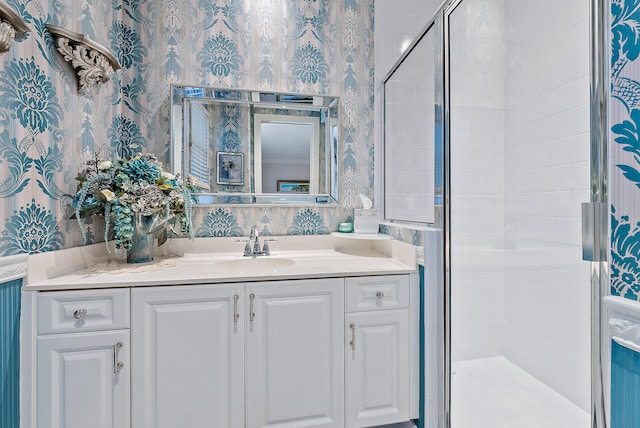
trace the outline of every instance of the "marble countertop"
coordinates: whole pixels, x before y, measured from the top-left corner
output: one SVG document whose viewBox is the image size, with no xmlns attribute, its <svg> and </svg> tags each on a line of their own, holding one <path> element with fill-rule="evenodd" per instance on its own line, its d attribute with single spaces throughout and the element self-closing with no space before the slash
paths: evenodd
<svg viewBox="0 0 640 428">
<path fill-rule="evenodd" d="M 142 264 L 127 264 L 123 257 L 115 258 L 115 250 L 109 255 L 103 243 L 32 256 L 28 260 L 27 279 L 23 289 L 41 291 L 75 289 L 218 283 L 356 276 L 412 273 L 416 271 L 416 252 L 414 246 L 391 240 L 344 239 L 334 236 L 290 237 L 276 237 L 279 241 L 272 243 L 272 254 L 255 263 L 242 256 L 243 246 L 236 244 L 237 238 L 204 238 L 191 241 L 180 239 L 155 254 L 153 262 Z"/>
</svg>

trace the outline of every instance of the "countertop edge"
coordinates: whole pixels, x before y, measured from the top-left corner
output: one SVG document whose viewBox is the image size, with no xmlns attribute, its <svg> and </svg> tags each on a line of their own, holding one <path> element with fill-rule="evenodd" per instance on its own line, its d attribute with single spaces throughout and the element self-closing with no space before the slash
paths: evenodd
<svg viewBox="0 0 640 428">
<path fill-rule="evenodd" d="M 139 288 L 159 286 L 182 286 L 191 285 L 244 283 L 274 281 L 280 281 L 304 279 L 341 278 L 386 275 L 396 275 L 417 273 L 416 269 L 407 268 L 403 269 L 356 270 L 326 273 L 311 273 L 301 274 L 297 273 L 276 275 L 272 274 L 249 275 L 244 277 L 210 277 L 190 278 L 187 280 L 178 279 L 172 280 L 139 280 L 141 281 L 131 280 L 120 283 L 108 283 L 104 282 L 67 284 L 68 285 L 42 283 L 24 286 L 22 290 L 26 292 L 35 291 L 60 291 L 96 289 Z"/>
<path fill-rule="evenodd" d="M 28 254 L 19 254 L 5 257 L 0 257 L 0 283 L 4 283 L 23 278 L 27 275 L 27 268 Z"/>
<path fill-rule="evenodd" d="M 211 267 L 217 261 L 239 257 L 234 238 L 233 252 L 221 253 L 187 253 L 182 255 L 158 256 L 156 266 L 114 265 L 112 258 L 106 257 L 107 253 L 104 244 L 97 244 L 100 248 L 92 248 L 88 251 L 82 251 L 87 247 L 79 247 L 53 254 L 44 254 L 29 260 L 29 268 L 23 291 L 57 291 L 68 290 L 122 288 L 200 284 L 214 284 L 339 277 L 417 273 L 417 262 L 416 247 L 397 241 L 378 241 L 363 248 L 349 247 L 346 252 L 327 248 L 321 244 L 305 250 L 274 251 L 276 257 L 294 258 L 295 264 L 290 268 L 247 270 L 220 270 Z M 67 259 L 76 257 L 77 270 L 69 271 L 74 264 Z"/>
</svg>

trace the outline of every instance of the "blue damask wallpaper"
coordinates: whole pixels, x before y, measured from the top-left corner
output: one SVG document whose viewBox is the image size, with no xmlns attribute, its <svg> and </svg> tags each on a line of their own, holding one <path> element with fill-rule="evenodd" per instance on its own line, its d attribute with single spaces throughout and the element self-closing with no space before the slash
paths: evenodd
<svg viewBox="0 0 640 428">
<path fill-rule="evenodd" d="M 640 59 L 640 0 L 611 0 L 611 97 L 610 106 L 611 140 L 610 156 L 611 160 L 610 177 L 611 226 L 611 294 L 635 300 L 640 300 Z"/>
<path fill-rule="evenodd" d="M 170 122 L 169 85 L 173 82 L 223 87 L 338 95 L 341 101 L 341 208 L 275 207 L 224 207 L 196 211 L 195 227 L 199 236 L 245 235 L 252 224 L 259 224 L 263 234 L 322 234 L 331 232 L 355 208 L 359 192 L 373 197 L 373 0 L 7 0 L 33 30 L 0 59 L 0 256 L 22 253 L 38 253 L 84 244 L 76 222 L 70 220 L 70 194 L 75 191 L 75 174 L 86 153 L 99 149 L 122 157 L 139 151 L 154 153 L 167 162 Z M 45 28 L 49 22 L 86 35 L 112 50 L 122 66 L 109 82 L 86 93 L 78 93 L 75 74 L 54 48 L 52 37 Z M 100 221 L 89 225 L 89 240 L 102 235 Z"/>
</svg>

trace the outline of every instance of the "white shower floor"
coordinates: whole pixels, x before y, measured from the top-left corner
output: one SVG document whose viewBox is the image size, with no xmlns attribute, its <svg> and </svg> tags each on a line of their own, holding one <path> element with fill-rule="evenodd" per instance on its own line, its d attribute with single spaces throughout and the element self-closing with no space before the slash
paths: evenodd
<svg viewBox="0 0 640 428">
<path fill-rule="evenodd" d="M 465 361 L 453 363 L 452 388 L 452 399 L 451 424 L 452 428 L 590 428 L 589 414 L 558 393 L 524 371 L 504 357 L 482 359 Z"/>
</svg>

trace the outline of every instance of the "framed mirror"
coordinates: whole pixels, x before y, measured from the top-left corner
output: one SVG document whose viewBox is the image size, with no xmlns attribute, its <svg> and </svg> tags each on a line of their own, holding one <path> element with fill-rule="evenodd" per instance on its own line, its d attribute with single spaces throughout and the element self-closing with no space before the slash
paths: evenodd
<svg viewBox="0 0 640 428">
<path fill-rule="evenodd" d="M 173 171 L 192 175 L 200 192 L 197 196 L 200 204 L 335 204 L 338 199 L 338 97 L 176 85 L 171 85 L 171 115 L 171 164 Z"/>
</svg>

